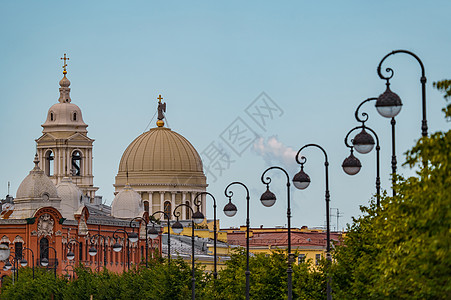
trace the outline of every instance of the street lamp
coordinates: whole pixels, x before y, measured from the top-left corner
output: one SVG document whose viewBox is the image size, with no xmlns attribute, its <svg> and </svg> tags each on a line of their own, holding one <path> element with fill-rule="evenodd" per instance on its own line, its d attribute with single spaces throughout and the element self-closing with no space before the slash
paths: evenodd
<svg viewBox="0 0 451 300">
<path fill-rule="evenodd" d="M 376 139 L 376 187 L 377 207 L 380 208 L 380 148 L 379 139 L 375 131 L 368 127 L 363 123 L 363 125 L 355 127 L 348 132 L 344 140 L 345 144 L 350 150 L 350 156 L 345 159 L 342 165 L 344 171 L 349 175 L 353 175 L 357 174 L 360 170 L 361 166 L 362 166 L 360 162 L 353 154 L 353 147 L 357 150 L 357 146 L 355 138 L 352 140 L 353 146 L 351 146 L 348 142 L 349 135 L 356 130 L 363 129 L 358 135 L 364 132 L 370 136 L 365 130 L 365 129 L 369 131 L 373 134 Z M 374 144 L 374 138 L 373 141 Z"/>
<path fill-rule="evenodd" d="M 66 255 L 66 258 L 70 261 L 74 260 L 75 256 L 74 252 L 72 250 L 72 244 L 75 243 L 80 247 L 80 242 L 74 239 L 70 239 L 68 242 L 68 246 L 69 250 Z"/>
<path fill-rule="evenodd" d="M 35 279 L 35 266 L 34 257 L 34 253 L 30 248 L 24 247 L 23 250 L 28 251 L 30 251 L 32 255 L 32 267 L 33 279 Z M 22 267 L 26 267 L 28 263 L 28 261 L 24 258 L 22 257 L 19 261 Z"/>
<path fill-rule="evenodd" d="M 156 211 L 152 214 L 151 219 L 158 213 L 162 214 L 166 217 L 167 221 L 168 239 L 168 265 L 170 265 L 171 259 L 170 244 L 171 246 L 170 239 L 170 221 L 169 223 L 170 217 L 166 212 L 162 211 Z M 156 230 L 154 222 L 152 222 L 152 227 L 148 230 L 148 234 L 151 239 L 156 239 L 158 236 L 159 232 Z"/>
<path fill-rule="evenodd" d="M 420 80 L 422 87 L 422 112 L 421 133 L 423 137 L 426 137 L 428 129 L 426 114 L 426 80 L 424 65 L 418 56 L 411 52 L 406 50 L 396 50 L 385 55 L 378 65 L 377 72 L 380 78 L 386 81 L 387 88 L 385 92 L 378 97 L 375 106 L 379 113 L 384 117 L 391 118 L 392 132 L 392 167 L 393 185 L 395 184 L 396 176 L 397 163 L 395 151 L 395 127 L 396 123 L 395 116 L 400 112 L 402 103 L 399 96 L 391 91 L 389 87 L 390 85 L 390 79 L 393 77 L 394 73 L 393 69 L 389 68 L 384 69 L 390 75 L 384 76 L 381 71 L 383 62 L 390 56 L 399 53 L 407 54 L 415 58 L 421 67 L 421 76 Z M 396 194 L 393 188 L 393 197 Z M 426 167 L 426 162 L 423 163 Z"/>
<path fill-rule="evenodd" d="M 216 215 L 216 202 L 215 198 L 211 193 L 207 192 L 200 192 L 202 193 L 198 193 L 194 199 L 194 203 L 197 207 L 199 210 L 200 204 L 201 206 L 200 200 L 197 198 L 202 195 L 208 195 L 212 198 L 213 202 L 214 220 L 213 230 L 214 232 L 214 270 L 213 275 L 214 279 L 217 279 L 217 234 Z"/>
<path fill-rule="evenodd" d="M 329 178 L 328 169 L 329 165 L 328 158 L 326 151 L 320 146 L 316 144 L 307 144 L 300 148 L 295 157 L 297 163 L 301 165 L 301 170 L 294 176 L 293 180 L 293 184 L 299 189 L 305 189 L 309 185 L 310 181 L 309 176 L 303 171 L 303 167 L 307 159 L 302 155 L 299 160 L 299 155 L 303 149 L 310 147 L 315 147 L 319 149 L 323 152 L 325 159 L 324 165 L 325 167 L 325 190 L 326 212 L 326 222 L 327 226 L 326 237 L 327 238 L 326 245 L 326 258 L 330 265 L 331 262 L 330 249 L 330 210 L 329 205 L 330 200 L 329 185 Z M 327 288 L 327 299 L 330 300 L 332 299 L 331 290 L 331 279 L 328 273 Z"/>
<path fill-rule="evenodd" d="M 94 239 L 97 237 L 101 239 L 103 239 L 103 243 L 104 261 L 104 266 L 105 268 L 107 264 L 107 260 L 106 241 L 106 237 L 100 234 L 96 234 L 92 236 L 91 236 L 90 240 L 91 246 L 88 251 L 89 255 L 92 256 L 96 256 L 97 252 L 97 250 L 94 246 Z M 98 261 L 98 272 L 100 272 L 100 261 Z M 98 244 L 99 246 L 99 243 Z"/>
<path fill-rule="evenodd" d="M 49 250 L 47 249 L 52 249 L 54 252 L 55 261 L 54 264 L 54 275 L 56 279 L 56 271 L 58 263 L 57 257 L 57 253 L 56 249 L 50 246 L 49 246 L 44 249 L 43 248 L 43 253 L 44 253 Z M 42 258 L 41 261 L 41 265 L 45 267 L 47 267 L 49 264 L 49 259 L 47 258 Z"/>
<path fill-rule="evenodd" d="M 183 225 L 179 222 L 179 218 L 181 214 L 180 211 L 177 211 L 178 208 L 184 206 L 188 208 L 191 212 L 192 218 L 191 222 L 192 232 L 192 237 L 191 241 L 192 245 L 192 253 L 191 257 L 192 267 L 192 284 L 191 289 L 192 287 L 192 300 L 196 299 L 195 298 L 195 274 L 194 253 L 195 255 L 194 246 L 194 240 L 195 242 L 194 235 L 195 235 L 194 230 L 194 224 L 201 224 L 204 219 L 203 214 L 199 211 L 199 207 L 197 207 L 197 212 L 195 213 L 191 206 L 183 203 L 176 206 L 172 214 L 176 217 L 176 222 L 172 226 L 173 231 L 177 234 L 183 233 Z"/>
<path fill-rule="evenodd" d="M 230 201 L 233 195 L 233 191 L 227 190 L 233 185 L 240 185 L 245 188 L 246 192 L 247 209 L 246 226 L 246 269 L 245 273 L 246 279 L 246 300 L 249 300 L 250 292 L 250 281 L 249 258 L 249 244 L 250 228 L 249 207 L 250 199 L 249 190 L 246 185 L 240 182 L 231 182 L 226 188 L 224 192 L 225 196 L 229 198 L 229 202 L 224 208 L 224 213 L 229 217 L 233 217 L 237 211 L 237 207 Z"/>
<path fill-rule="evenodd" d="M 64 269 L 65 273 L 66 271 L 66 275 L 70 280 L 71 278 L 74 279 L 75 277 L 75 270 L 73 265 L 67 265 Z M 73 272 L 72 273 L 72 278 L 69 274 L 69 271 Z M 71 267 L 71 269 L 67 269 L 70 267 Z"/>
<path fill-rule="evenodd" d="M 261 177 L 262 184 L 266 184 L 267 189 L 262 195 L 260 199 L 263 205 L 267 207 L 271 207 L 276 201 L 276 195 L 269 190 L 269 185 L 271 182 L 271 178 L 267 176 L 265 181 L 265 174 L 272 169 L 276 169 L 282 171 L 286 175 L 287 183 L 286 182 L 287 190 L 287 212 L 288 234 L 288 261 L 287 276 L 288 296 L 288 300 L 292 300 L 292 275 L 293 271 L 291 267 L 292 258 L 291 257 L 291 219 L 290 196 L 290 178 L 286 170 L 282 168 L 277 166 L 273 166 L 265 170 Z"/>
<path fill-rule="evenodd" d="M 134 228 L 137 226 L 136 223 L 134 223 L 135 220 L 139 220 L 140 222 L 144 222 L 145 226 L 145 242 L 146 240 L 145 246 L 146 248 L 145 253 L 146 257 L 145 261 L 146 269 L 148 266 L 148 239 L 147 220 L 141 217 L 134 217 L 130 222 L 130 226 L 133 230 L 133 232 L 129 234 L 130 238 L 133 240 L 134 240 L 138 241 L 139 237 L 134 231 Z"/>
<path fill-rule="evenodd" d="M 7 256 L 7 261 L 6 261 L 4 266 L 4 270 L 7 271 L 11 270 L 12 272 L 12 274 L 13 284 L 15 279 L 17 282 L 19 278 L 19 262 L 15 254 L 14 256 L 10 254 L 8 258 Z M 12 260 L 13 264 L 11 264 L 9 257 Z M 12 254 L 14 254 L 13 252 Z"/>
<path fill-rule="evenodd" d="M 123 247 L 118 241 L 119 235 L 118 237 L 117 233 L 120 232 L 124 234 L 124 239 L 126 240 L 127 244 L 127 260 L 128 270 L 130 270 L 130 258 L 129 243 L 132 242 L 136 242 L 138 239 L 137 234 L 136 236 L 132 235 L 130 235 L 130 233 L 123 229 L 116 229 L 113 234 L 113 238 L 115 239 L 115 243 L 113 245 L 113 251 L 117 252 L 121 251 Z"/>
</svg>

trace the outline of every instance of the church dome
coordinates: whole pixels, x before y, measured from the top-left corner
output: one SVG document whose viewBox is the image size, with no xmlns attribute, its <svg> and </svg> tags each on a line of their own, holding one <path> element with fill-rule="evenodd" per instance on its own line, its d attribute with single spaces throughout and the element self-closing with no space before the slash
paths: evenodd
<svg viewBox="0 0 451 300">
<path fill-rule="evenodd" d="M 38 166 L 39 162 L 36 155 L 35 160 L 35 166 L 29 173 L 21 183 L 18 188 L 16 195 L 16 199 L 42 199 L 46 200 L 59 198 L 58 197 L 57 189 L 51 180 L 44 173 Z"/>
<path fill-rule="evenodd" d="M 139 216 L 144 211 L 144 207 L 140 195 L 136 192 L 127 184 L 122 191 L 117 194 L 113 200 L 111 209 L 111 213 L 113 217 L 120 218 L 133 218 Z"/>
<path fill-rule="evenodd" d="M 60 205 L 62 214 L 64 218 L 69 219 L 74 219 L 74 212 L 79 208 L 80 204 L 80 200 L 82 196 L 82 192 L 78 186 L 73 183 L 70 177 L 64 177 L 61 181 L 56 187 L 58 194 L 61 199 L 61 203 Z"/>
<path fill-rule="evenodd" d="M 138 137 L 128 146 L 123 155 L 119 167 L 119 173 L 128 171 L 129 173 L 137 172 L 170 171 L 181 172 L 203 172 L 203 168 L 202 161 L 197 151 L 187 139 L 170 129 L 162 127 L 158 127 L 150 130 L 142 134 Z"/>
</svg>

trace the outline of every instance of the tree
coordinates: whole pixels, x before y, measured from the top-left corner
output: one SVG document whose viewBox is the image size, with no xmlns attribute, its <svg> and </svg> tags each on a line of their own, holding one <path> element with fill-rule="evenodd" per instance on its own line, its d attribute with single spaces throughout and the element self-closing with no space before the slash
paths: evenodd
<svg viewBox="0 0 451 300">
<path fill-rule="evenodd" d="M 406 153 L 406 164 L 413 168 L 419 169 L 416 176 L 405 179 L 400 178 L 395 188 L 396 197 L 383 197 L 380 210 L 376 208 L 373 201 L 368 207 L 361 207 L 365 215 L 355 220 L 344 240 L 343 246 L 339 246 L 334 254 L 337 263 L 333 267 L 333 279 L 335 294 L 341 299 L 448 299 L 451 292 L 451 259 L 450 244 L 451 210 L 451 130 L 446 132 L 438 132 L 428 137 L 421 138 L 413 148 Z M 446 83 L 434 85 L 447 91 L 445 97 L 450 97 L 451 81 L 443 81 Z M 449 117 L 450 107 L 444 108 L 445 116 Z M 423 169 L 423 162 L 427 163 Z"/>
</svg>

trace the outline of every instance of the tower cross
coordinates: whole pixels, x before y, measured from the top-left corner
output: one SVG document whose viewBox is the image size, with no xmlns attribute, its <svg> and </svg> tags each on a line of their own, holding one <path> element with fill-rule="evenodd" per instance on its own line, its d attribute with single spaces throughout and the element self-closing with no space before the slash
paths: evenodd
<svg viewBox="0 0 451 300">
<path fill-rule="evenodd" d="M 66 60 L 70 60 L 68 59 L 70 58 L 66 57 L 66 53 L 64 53 L 64 57 L 63 57 L 59 59 L 64 60 L 64 63 L 63 68 L 64 72 L 67 72 L 66 69 L 67 65 Z M 65 74 L 67 73 L 63 73 Z"/>
<path fill-rule="evenodd" d="M 156 98 L 160 101 L 158 102 L 161 103 L 161 101 L 163 98 L 160 94 L 158 98 Z"/>
</svg>

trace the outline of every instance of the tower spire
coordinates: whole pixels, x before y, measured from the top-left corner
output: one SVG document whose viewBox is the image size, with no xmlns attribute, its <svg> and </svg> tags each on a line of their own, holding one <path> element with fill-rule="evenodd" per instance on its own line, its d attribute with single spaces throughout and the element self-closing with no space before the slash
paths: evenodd
<svg viewBox="0 0 451 300">
<path fill-rule="evenodd" d="M 70 90 L 69 85 L 70 87 L 70 81 L 66 78 L 67 70 L 66 71 L 67 63 L 68 57 L 66 57 L 66 53 L 64 53 L 64 57 L 59 58 L 64 61 L 64 63 L 62 67 L 63 69 L 63 77 L 60 81 L 59 83 L 61 87 L 60 86 L 59 92 L 60 90 L 60 97 L 58 101 L 61 103 L 70 103 L 71 101 L 70 94 Z"/>
</svg>

